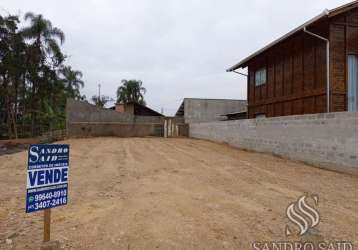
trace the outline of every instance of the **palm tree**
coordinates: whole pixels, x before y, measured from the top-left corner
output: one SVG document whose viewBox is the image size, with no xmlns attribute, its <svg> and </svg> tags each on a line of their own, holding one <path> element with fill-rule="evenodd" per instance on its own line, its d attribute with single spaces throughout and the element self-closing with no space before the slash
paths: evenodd
<svg viewBox="0 0 358 250">
<path fill-rule="evenodd" d="M 133 102 L 145 105 L 144 96 L 145 92 L 146 94 L 146 90 L 142 85 L 142 81 L 138 80 L 123 80 L 121 81 L 122 85 L 117 90 L 117 103 L 124 103 Z"/>
<path fill-rule="evenodd" d="M 27 12 L 24 17 L 25 21 L 30 21 L 30 25 L 22 29 L 21 33 L 25 39 L 34 40 L 34 44 L 37 49 L 41 50 L 42 54 L 49 54 L 53 56 L 53 59 L 56 59 L 59 64 L 65 59 L 62 53 L 59 45 L 58 40 L 60 41 L 61 45 L 64 43 L 65 37 L 63 31 L 57 28 L 52 26 L 51 22 L 43 17 L 41 14 L 37 15 L 31 12 Z"/>
<path fill-rule="evenodd" d="M 30 21 L 29 25 L 21 30 L 21 33 L 24 39 L 32 42 L 29 47 L 28 52 L 28 63 L 29 79 L 32 83 L 30 98 L 30 109 L 33 110 L 31 113 L 31 120 L 32 134 L 34 134 L 34 129 L 36 122 L 36 118 L 37 114 L 35 110 L 41 106 L 41 100 L 43 100 L 53 88 L 54 83 L 57 79 L 48 79 L 49 72 L 53 75 L 51 72 L 63 62 L 65 58 L 61 51 L 58 41 L 63 44 L 65 37 L 64 33 L 59 28 L 53 27 L 50 21 L 46 19 L 41 15 L 36 15 L 31 12 L 27 12 L 24 17 L 25 21 Z M 50 103 L 55 102 L 52 99 Z"/>
<path fill-rule="evenodd" d="M 91 99 L 94 104 L 98 107 L 103 108 L 110 100 L 111 99 L 107 96 L 105 96 L 101 95 L 103 96 L 94 95 Z"/>
<path fill-rule="evenodd" d="M 51 129 L 61 129 L 65 127 L 65 119 L 66 99 L 70 97 L 83 100 L 86 97 L 80 95 L 80 90 L 83 85 L 82 77 L 82 73 L 64 65 L 65 57 L 61 52 L 61 45 L 64 41 L 64 35 L 62 31 L 52 26 L 51 22 L 47 20 L 41 15 L 36 15 L 32 13 L 26 13 L 24 20 L 28 22 L 21 23 L 19 16 L 9 14 L 5 16 L 0 15 L 0 138 L 6 138 L 34 136 Z M 101 106 L 108 99 L 100 98 Z"/>
<path fill-rule="evenodd" d="M 82 71 L 72 70 L 71 66 L 64 66 L 60 71 L 63 76 L 62 80 L 65 86 L 65 89 L 67 93 L 68 97 L 79 99 L 81 98 L 80 92 L 80 88 L 84 88 L 84 81 L 80 79 L 83 77 Z"/>
</svg>

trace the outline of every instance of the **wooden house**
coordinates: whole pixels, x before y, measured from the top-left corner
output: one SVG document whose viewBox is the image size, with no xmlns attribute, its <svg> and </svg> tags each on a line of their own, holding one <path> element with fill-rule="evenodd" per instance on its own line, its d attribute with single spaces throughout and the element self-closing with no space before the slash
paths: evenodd
<svg viewBox="0 0 358 250">
<path fill-rule="evenodd" d="M 282 116 L 303 114 L 346 111 L 358 111 L 358 0 L 332 10 L 327 10 L 309 21 L 228 69 L 228 73 L 242 68 L 248 68 L 248 118 Z"/>
</svg>

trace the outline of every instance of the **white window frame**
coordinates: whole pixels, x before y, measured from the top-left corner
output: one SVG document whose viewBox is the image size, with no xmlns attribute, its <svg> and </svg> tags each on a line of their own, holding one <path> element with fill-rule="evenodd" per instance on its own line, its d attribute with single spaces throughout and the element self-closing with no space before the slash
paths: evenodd
<svg viewBox="0 0 358 250">
<path fill-rule="evenodd" d="M 266 67 L 263 67 L 255 71 L 255 86 L 260 86 L 266 84 L 267 80 L 267 71 Z"/>
</svg>

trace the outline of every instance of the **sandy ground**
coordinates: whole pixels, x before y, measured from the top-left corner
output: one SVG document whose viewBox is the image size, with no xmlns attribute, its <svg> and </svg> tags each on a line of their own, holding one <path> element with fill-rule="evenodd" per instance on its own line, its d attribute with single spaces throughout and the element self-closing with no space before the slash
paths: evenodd
<svg viewBox="0 0 358 250">
<path fill-rule="evenodd" d="M 52 210 L 52 238 L 61 242 L 63 248 L 71 249 L 249 249 L 253 241 L 291 240 L 285 236 L 286 224 L 295 230 L 294 226 L 285 216 L 286 207 L 304 193 L 320 195 L 318 209 L 321 215 L 321 222 L 315 230 L 315 236 L 325 240 L 349 240 L 358 243 L 358 178 L 315 168 L 303 164 L 280 159 L 270 155 L 241 151 L 228 146 L 205 141 L 186 139 L 136 138 L 131 139 L 109 138 L 97 138 L 93 139 L 69 140 L 63 142 L 71 144 L 70 181 L 70 198 L 68 206 Z M 24 211 L 26 176 L 26 151 L 9 155 L 0 156 L 0 249 L 38 249 L 42 239 L 42 212 L 27 215 Z"/>
</svg>

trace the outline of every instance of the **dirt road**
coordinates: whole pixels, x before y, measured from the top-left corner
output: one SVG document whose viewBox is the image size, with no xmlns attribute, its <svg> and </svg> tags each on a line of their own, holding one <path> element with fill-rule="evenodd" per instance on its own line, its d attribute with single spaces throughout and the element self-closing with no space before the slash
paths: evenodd
<svg viewBox="0 0 358 250">
<path fill-rule="evenodd" d="M 249 249 L 252 241 L 267 241 L 286 240 L 285 229 L 287 224 L 295 233 L 297 229 L 286 217 L 286 207 L 305 193 L 319 195 L 318 209 L 321 216 L 321 221 L 314 233 L 324 240 L 353 240 L 357 248 L 358 232 L 358 178 L 324 170 L 262 154 L 241 151 L 228 146 L 204 141 L 184 139 L 137 138 L 131 139 L 109 138 L 97 138 L 64 141 L 71 145 L 69 206 L 53 209 L 52 238 L 60 241 L 65 249 L 239 249 Z M 26 177 L 26 165 L 27 151 L 8 155 L 0 156 L 0 249 L 38 249 L 42 238 L 42 212 L 28 215 L 24 213 Z"/>
</svg>

